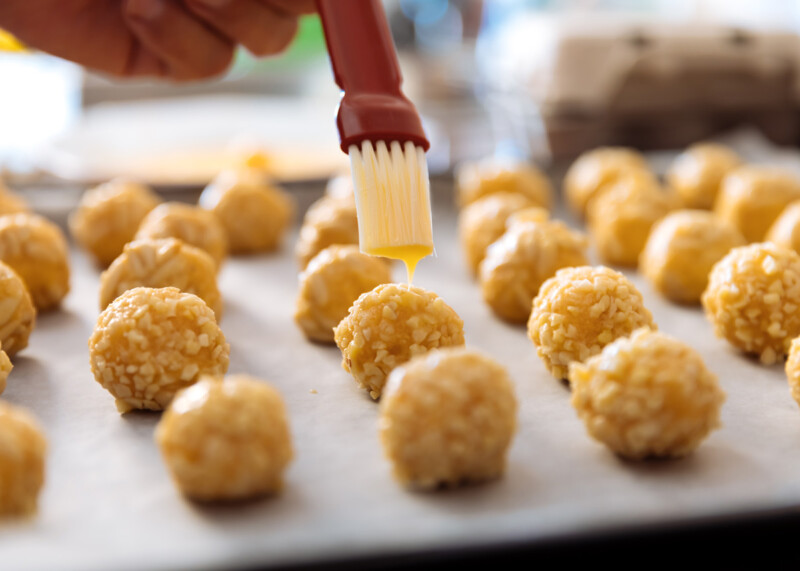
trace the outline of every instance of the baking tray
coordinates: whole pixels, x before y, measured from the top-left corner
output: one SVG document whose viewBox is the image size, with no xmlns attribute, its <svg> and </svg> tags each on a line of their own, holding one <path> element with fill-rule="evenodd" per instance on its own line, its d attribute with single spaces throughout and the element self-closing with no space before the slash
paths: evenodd
<svg viewBox="0 0 800 571">
<path fill-rule="evenodd" d="M 143 569 L 269 567 L 447 551 L 451 553 L 501 545 L 541 544 L 566 539 L 587 538 L 621 529 L 668 529 L 694 522 L 742 519 L 750 514 L 800 510 L 800 410 L 791 398 L 781 366 L 765 367 L 733 350 L 726 342 L 715 338 L 700 309 L 675 306 L 661 299 L 634 273 L 628 273 L 643 293 L 660 329 L 698 348 L 728 395 L 722 413 L 722 424 L 692 456 L 674 461 L 626 462 L 589 438 L 570 405 L 568 388 L 548 375 L 522 327 L 507 325 L 493 317 L 468 274 L 456 239 L 456 215 L 448 192 L 436 192 L 434 222 L 437 257 L 421 262 L 414 282 L 439 293 L 464 318 L 467 344 L 491 354 L 510 369 L 519 402 L 519 426 L 504 479 L 482 485 L 434 493 L 412 493 L 394 483 L 377 438 L 378 408 L 341 368 L 337 348 L 307 343 L 291 319 L 297 287 L 291 236 L 281 254 L 229 260 L 219 275 L 227 306 L 221 325 L 232 347 L 230 373 L 245 372 L 271 381 L 284 394 L 290 414 L 296 457 L 287 473 L 284 492 L 273 498 L 231 505 L 199 505 L 186 500 L 174 489 L 152 438 L 158 413 L 117 414 L 112 398 L 91 378 L 87 345 L 97 314 L 98 272 L 81 252 L 72 251 L 73 288 L 60 311 L 41 315 L 29 347 L 17 358 L 3 399 L 31 408 L 44 424 L 50 443 L 46 483 L 36 518 L 0 525 L 0 551 L 5 569 Z M 399 266 L 394 277 L 404 278 Z"/>
</svg>

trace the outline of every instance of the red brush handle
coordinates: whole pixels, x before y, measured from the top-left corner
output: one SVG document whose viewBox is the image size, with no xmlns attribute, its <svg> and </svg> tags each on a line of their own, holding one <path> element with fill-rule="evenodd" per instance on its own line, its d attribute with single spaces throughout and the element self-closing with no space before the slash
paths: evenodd
<svg viewBox="0 0 800 571">
<path fill-rule="evenodd" d="M 402 75 L 381 0 L 316 0 L 321 19 L 336 83 L 344 91 L 337 117 L 342 150 L 347 154 L 351 145 L 359 145 L 364 141 L 411 141 L 427 151 L 430 145 L 426 138 L 417 110 L 401 91 Z"/>
</svg>

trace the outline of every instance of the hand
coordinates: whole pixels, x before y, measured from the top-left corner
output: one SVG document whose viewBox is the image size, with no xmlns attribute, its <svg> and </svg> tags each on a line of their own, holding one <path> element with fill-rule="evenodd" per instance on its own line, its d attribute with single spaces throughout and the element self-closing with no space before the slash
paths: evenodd
<svg viewBox="0 0 800 571">
<path fill-rule="evenodd" d="M 0 0 L 0 27 L 10 32 L 27 45 L 111 75 L 127 77 L 151 76 L 182 80 L 202 79 L 221 74 L 230 65 L 236 46 L 240 44 L 257 56 L 279 53 L 290 43 L 296 31 L 298 15 L 314 11 L 314 0 Z"/>
</svg>

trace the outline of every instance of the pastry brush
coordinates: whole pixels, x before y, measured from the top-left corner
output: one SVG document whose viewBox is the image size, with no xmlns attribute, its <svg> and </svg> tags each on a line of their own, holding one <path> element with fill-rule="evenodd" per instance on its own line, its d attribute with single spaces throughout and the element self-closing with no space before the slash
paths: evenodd
<svg viewBox="0 0 800 571">
<path fill-rule="evenodd" d="M 359 231 L 360 249 L 365 253 L 403 260 L 406 264 L 410 283 L 417 261 L 433 252 L 429 181 L 425 153 L 430 145 L 426 137 L 416 108 L 401 90 L 402 75 L 381 0 L 317 0 L 335 80 L 343 92 L 337 115 L 337 123 L 342 149 L 350 158 L 355 193 Z"/>
</svg>

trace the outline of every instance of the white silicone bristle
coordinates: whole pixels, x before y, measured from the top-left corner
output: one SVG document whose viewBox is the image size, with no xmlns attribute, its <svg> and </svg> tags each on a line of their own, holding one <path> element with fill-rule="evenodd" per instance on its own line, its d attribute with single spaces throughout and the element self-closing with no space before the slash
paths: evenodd
<svg viewBox="0 0 800 571">
<path fill-rule="evenodd" d="M 388 145 L 382 141 L 375 143 L 364 141 L 360 149 L 354 145 L 349 149 L 355 193 L 359 229 L 360 247 L 363 252 L 376 253 L 394 248 L 416 247 L 433 248 L 430 194 L 430 186 L 425 151 L 411 142 L 401 143 L 395 140 Z"/>
</svg>

